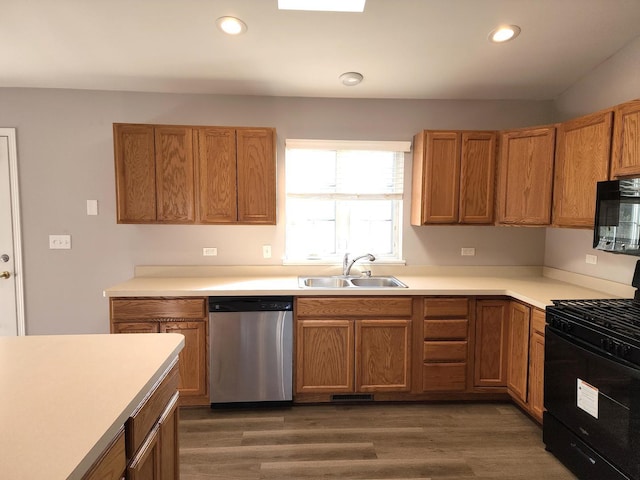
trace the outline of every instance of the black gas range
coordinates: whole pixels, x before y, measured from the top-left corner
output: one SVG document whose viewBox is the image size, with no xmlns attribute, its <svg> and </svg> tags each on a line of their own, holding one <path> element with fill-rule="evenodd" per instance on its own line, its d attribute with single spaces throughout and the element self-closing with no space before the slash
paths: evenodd
<svg viewBox="0 0 640 480">
<path fill-rule="evenodd" d="M 567 300 L 555 301 L 546 310 L 547 325 L 545 339 L 545 410 L 543 428 L 543 439 L 547 448 L 581 479 L 586 480 L 640 480 L 640 299 L 602 299 L 598 300 Z"/>
<path fill-rule="evenodd" d="M 551 328 L 568 334 L 598 349 L 602 349 L 607 354 L 640 367 L 640 301 L 633 299 L 618 299 L 554 300 L 553 305 L 546 308 L 546 319 Z"/>
</svg>

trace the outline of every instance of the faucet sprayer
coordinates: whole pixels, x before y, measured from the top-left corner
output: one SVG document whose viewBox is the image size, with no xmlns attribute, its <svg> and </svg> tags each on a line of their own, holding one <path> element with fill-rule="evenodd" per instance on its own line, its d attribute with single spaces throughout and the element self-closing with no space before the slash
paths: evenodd
<svg viewBox="0 0 640 480">
<path fill-rule="evenodd" d="M 351 269 L 356 262 L 361 259 L 366 258 L 371 262 L 375 261 L 375 256 L 369 253 L 355 258 L 349 261 L 349 254 L 345 253 L 343 260 L 343 276 L 349 276 Z"/>
</svg>

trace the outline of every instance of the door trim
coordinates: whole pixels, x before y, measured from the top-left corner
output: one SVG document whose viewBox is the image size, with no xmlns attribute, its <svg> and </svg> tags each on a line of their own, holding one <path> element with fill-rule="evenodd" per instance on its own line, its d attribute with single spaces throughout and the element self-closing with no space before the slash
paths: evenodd
<svg viewBox="0 0 640 480">
<path fill-rule="evenodd" d="M 8 142 L 9 170 L 9 175 L 11 194 L 11 209 L 12 217 L 14 268 L 15 293 L 16 297 L 16 312 L 17 330 L 18 336 L 22 336 L 26 335 L 25 326 L 24 291 L 22 255 L 21 224 L 20 212 L 17 155 L 16 128 L 0 128 L 0 136 L 7 137 Z"/>
</svg>

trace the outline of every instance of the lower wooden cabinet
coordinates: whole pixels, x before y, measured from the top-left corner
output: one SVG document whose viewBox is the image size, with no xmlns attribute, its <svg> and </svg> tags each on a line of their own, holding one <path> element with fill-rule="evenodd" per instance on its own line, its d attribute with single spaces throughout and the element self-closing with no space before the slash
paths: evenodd
<svg viewBox="0 0 640 480">
<path fill-rule="evenodd" d="M 297 299 L 295 309 L 296 317 L 295 394 L 337 394 L 387 392 L 406 392 L 410 390 L 411 367 L 411 329 L 412 297 L 305 297 Z"/>
<path fill-rule="evenodd" d="M 474 385 L 475 389 L 496 388 L 503 388 L 507 386 L 508 346 L 508 322 L 509 300 L 477 300 L 476 305 L 475 334 L 475 346 Z"/>
<path fill-rule="evenodd" d="M 127 420 L 123 427 L 102 455 L 83 477 L 83 480 L 120 480 L 125 478 L 129 480 L 179 480 L 178 405 L 179 394 L 177 390 L 179 373 L 175 361 Z"/>
<path fill-rule="evenodd" d="M 422 392 L 462 392 L 468 389 L 468 363 L 471 359 L 469 336 L 469 298 L 455 298 L 425 298 L 423 304 L 423 323 L 422 388 Z"/>
<path fill-rule="evenodd" d="M 296 324 L 296 393 L 318 393 L 322 392 L 335 393 L 349 393 L 354 391 L 354 322 L 350 320 L 298 320 Z"/>
<path fill-rule="evenodd" d="M 526 405 L 527 401 L 528 386 L 529 348 L 530 326 L 530 307 L 511 300 L 509 310 L 508 347 L 508 360 L 507 383 L 508 392 L 514 400 L 518 401 Z"/>
<path fill-rule="evenodd" d="M 126 469 L 127 457 L 126 459 L 124 427 L 122 428 L 115 438 L 107 448 L 103 454 L 86 474 L 84 475 L 83 480 L 121 480 Z"/>
<path fill-rule="evenodd" d="M 178 420 L 177 408 L 179 395 L 176 390 L 178 383 L 178 372 L 175 368 L 157 388 L 155 393 L 144 402 L 130 418 L 125 427 L 127 439 L 127 448 L 132 451 L 128 454 L 131 458 L 127 468 L 127 480 L 177 480 L 179 476 L 178 437 L 177 438 Z"/>
<path fill-rule="evenodd" d="M 208 381 L 208 326 L 207 299 L 203 297 L 139 298 L 111 298 L 111 333 L 179 333 L 185 336 L 185 345 L 179 356 L 179 377 L 180 405 L 206 405 L 210 404 Z"/>
<path fill-rule="evenodd" d="M 545 327 L 546 323 L 544 311 L 533 308 L 531 316 L 531 328 L 529 350 L 529 398 L 528 404 L 529 412 L 537 421 L 542 422 L 544 407 L 544 373 Z"/>
<path fill-rule="evenodd" d="M 128 480 L 177 480 L 180 476 L 180 464 L 178 460 L 178 395 L 177 392 L 168 404 L 157 423 L 149 433 L 142 446 L 127 468 Z"/>
<path fill-rule="evenodd" d="M 410 389 L 411 355 L 411 319 L 392 319 L 388 320 L 366 319 L 364 320 L 356 320 L 356 331 L 355 340 L 356 344 L 355 367 L 355 387 L 357 392 L 380 392 L 384 391 L 397 392 L 405 392 Z"/>
</svg>

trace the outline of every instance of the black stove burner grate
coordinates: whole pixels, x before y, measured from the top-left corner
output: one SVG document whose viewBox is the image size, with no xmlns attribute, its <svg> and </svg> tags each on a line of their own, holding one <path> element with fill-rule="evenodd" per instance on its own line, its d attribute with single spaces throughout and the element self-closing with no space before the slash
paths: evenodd
<svg viewBox="0 0 640 480">
<path fill-rule="evenodd" d="M 593 300 L 554 300 L 553 302 L 557 311 L 567 313 L 578 319 L 586 324 L 596 325 L 607 331 L 619 333 L 633 338 L 640 339 L 640 303 L 632 299 L 597 299 Z"/>
</svg>

